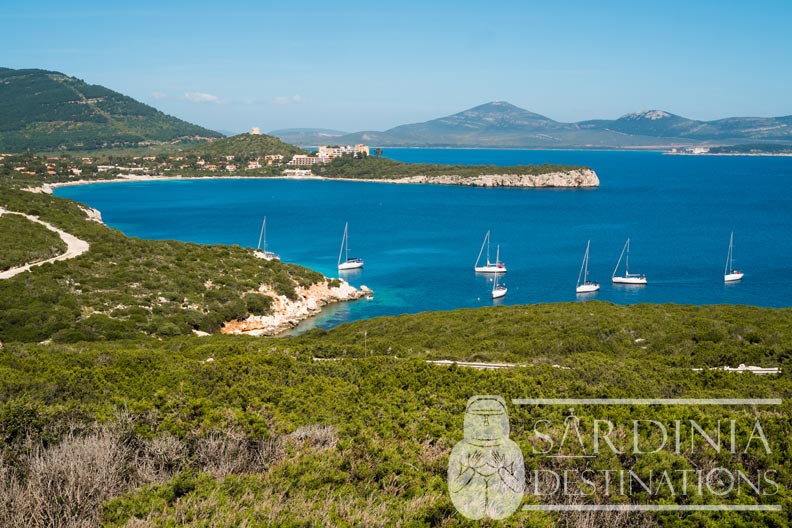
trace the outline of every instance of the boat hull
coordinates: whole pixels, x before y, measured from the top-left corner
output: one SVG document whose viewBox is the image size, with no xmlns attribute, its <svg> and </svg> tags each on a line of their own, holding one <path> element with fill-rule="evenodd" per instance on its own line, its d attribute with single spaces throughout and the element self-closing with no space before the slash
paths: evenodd
<svg viewBox="0 0 792 528">
<path fill-rule="evenodd" d="M 621 284 L 642 285 L 646 285 L 648 280 L 644 277 L 618 277 L 614 276 L 611 281 L 615 284 Z"/>
<path fill-rule="evenodd" d="M 592 293 L 597 291 L 600 289 L 600 285 L 597 283 L 590 283 L 588 284 L 584 284 L 576 287 L 576 293 Z"/>
<path fill-rule="evenodd" d="M 501 298 L 505 296 L 507 292 L 507 288 L 503 288 L 501 289 L 497 289 L 492 291 L 492 298 L 494 299 Z"/>
<path fill-rule="evenodd" d="M 740 272 L 735 272 L 724 275 L 724 282 L 731 282 L 740 281 L 743 277 L 744 273 Z"/>
<path fill-rule="evenodd" d="M 475 273 L 506 273 L 507 270 L 505 266 L 490 265 L 488 266 L 478 266 L 474 267 Z"/>
<path fill-rule="evenodd" d="M 362 268 L 365 263 L 361 260 L 350 261 L 343 262 L 338 264 L 338 270 L 349 270 Z"/>
</svg>

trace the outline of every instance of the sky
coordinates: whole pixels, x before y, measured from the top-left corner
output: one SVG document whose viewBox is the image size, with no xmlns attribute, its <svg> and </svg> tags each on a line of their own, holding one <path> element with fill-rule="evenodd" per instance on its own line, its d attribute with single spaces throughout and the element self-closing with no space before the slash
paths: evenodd
<svg viewBox="0 0 792 528">
<path fill-rule="evenodd" d="M 380 130 L 448 115 L 494 100 L 502 100 L 562 122 L 615 117 L 638 110 L 661 109 L 690 118 L 707 120 L 735 116 L 775 116 L 792 114 L 792 1 L 530 1 L 373 1 L 359 2 L 185 1 L 3 0 L 0 4 L 0 67 L 51 69 L 116 90 L 180 118 L 223 132 L 243 132 L 255 126 L 264 131 L 300 127 L 337 129 L 343 131 Z"/>
</svg>

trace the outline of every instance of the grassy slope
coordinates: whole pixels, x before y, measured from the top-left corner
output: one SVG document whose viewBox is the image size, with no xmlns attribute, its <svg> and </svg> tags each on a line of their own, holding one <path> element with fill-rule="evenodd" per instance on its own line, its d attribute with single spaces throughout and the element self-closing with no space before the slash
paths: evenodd
<svg viewBox="0 0 792 528">
<path fill-rule="evenodd" d="M 260 284 L 269 284 L 280 294 L 293 295 L 296 284 L 305 286 L 321 280 L 321 275 L 300 266 L 256 259 L 250 250 L 231 246 L 209 246 L 171 241 L 151 241 L 125 237 L 122 233 L 88 220 L 74 202 L 47 196 L 5 189 L 0 197 L 0 204 L 10 210 L 33 214 L 90 243 L 91 249 L 81 257 L 35 268 L 30 272 L 0 282 L 0 340 L 38 341 L 49 338 L 63 341 L 109 339 L 137 336 L 142 334 L 171 335 L 189 333 L 193 328 L 210 332 L 217 330 L 221 322 L 247 316 L 249 312 L 267 312 L 260 296 L 244 294 L 257 290 Z"/>
<path fill-rule="evenodd" d="M 49 230 L 45 227 L 20 216 L 11 214 L 5 214 L 0 217 L 0 238 L 3 242 L 0 252 L 0 271 L 31 262 L 38 262 L 61 254 L 67 250 L 66 245 L 57 234 Z"/>
<path fill-rule="evenodd" d="M 252 438 L 278 438 L 301 427 L 324 423 L 337 431 L 338 443 L 328 449 L 288 443 L 284 456 L 267 468 L 223 476 L 186 470 L 163 483 L 154 483 L 105 504 L 103 517 L 107 524 L 120 527 L 137 516 L 163 526 L 191 519 L 192 526 L 211 521 L 219 526 L 286 524 L 307 525 L 474 525 L 456 515 L 444 489 L 447 455 L 461 436 L 465 401 L 471 394 L 499 394 L 508 400 L 518 397 L 777 397 L 790 398 L 790 311 L 736 307 L 619 307 L 600 302 L 471 310 L 377 319 L 299 338 L 279 339 L 216 337 L 68 345 L 11 344 L 0 358 L 0 439 L 5 435 L 6 452 L 15 453 L 27 432 L 35 437 L 54 438 L 66 420 L 108 420 L 121 406 L 136 415 L 136 434 L 146 437 L 170 434 L 183 439 L 234 429 Z M 740 419 L 739 438 L 749 434 L 744 425 L 758 416 L 773 447 L 773 454 L 719 455 L 705 449 L 692 454 L 665 453 L 637 460 L 608 458 L 591 462 L 592 467 L 634 463 L 639 472 L 655 467 L 763 466 L 779 470 L 779 482 L 790 484 L 792 462 L 785 454 L 792 428 L 789 402 L 780 408 L 642 407 L 640 419 L 694 419 L 710 428 L 716 419 Z M 632 516 L 632 525 L 724 526 L 738 523 L 783 525 L 786 514 L 725 513 L 651 514 Z M 493 372 L 425 364 L 423 355 L 468 359 L 472 349 L 489 358 L 505 357 L 527 363 L 527 367 Z M 512 438 L 529 454 L 532 443 L 531 423 L 540 416 L 561 423 L 568 409 L 556 407 L 543 409 L 511 408 Z M 783 365 L 785 374 L 770 377 L 688 369 L 761 358 L 764 365 Z M 575 517 L 521 512 L 504 525 L 552 526 L 563 519 L 575 524 Z M 579 410 L 578 414 L 621 422 L 635 417 L 634 408 L 599 408 Z M 593 518 L 599 525 L 626 526 L 625 520 L 606 515 Z M 786 489 L 765 501 L 790 507 L 790 493 Z M 312 361 L 320 353 L 350 356 L 342 361 Z M 364 358 L 359 332 L 368 331 L 370 357 Z M 397 343 L 414 358 L 394 359 L 392 347 Z M 633 339 L 636 331 L 647 340 L 645 349 Z M 724 500 L 751 501 L 743 496 Z M 556 362 L 570 369 L 553 368 Z"/>
<path fill-rule="evenodd" d="M 177 119 L 131 98 L 98 85 L 90 85 L 78 79 L 55 72 L 40 70 L 15 70 L 0 68 L 0 151 L 38 151 L 52 149 L 93 149 L 114 146 L 126 146 L 149 142 L 167 142 L 185 137 L 219 137 L 218 133 Z"/>
</svg>

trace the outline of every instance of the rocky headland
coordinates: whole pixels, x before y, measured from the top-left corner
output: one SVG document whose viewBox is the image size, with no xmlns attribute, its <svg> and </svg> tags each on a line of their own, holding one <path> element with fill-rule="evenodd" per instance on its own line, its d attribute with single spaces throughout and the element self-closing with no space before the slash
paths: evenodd
<svg viewBox="0 0 792 528">
<path fill-rule="evenodd" d="M 300 322 L 319 313 L 323 307 L 329 304 L 356 300 L 373 293 L 368 287 L 362 286 L 358 289 L 341 279 L 334 280 L 327 279 L 307 287 L 296 287 L 296 299 L 291 299 L 283 295 L 279 295 L 267 286 L 260 287 L 257 293 L 264 294 L 272 298 L 272 315 L 252 315 L 242 321 L 232 321 L 226 322 L 221 330 L 222 334 L 244 334 L 258 336 L 278 334 L 295 326 Z"/>
<path fill-rule="evenodd" d="M 477 176 L 445 175 L 435 176 L 412 176 L 391 180 L 395 183 L 416 183 L 450 185 L 460 185 L 480 187 L 512 187 L 535 188 L 561 188 L 598 187 L 600 182 L 594 170 L 590 169 L 573 169 L 575 170 L 552 172 L 537 175 L 508 173 L 500 174 L 485 174 Z"/>
</svg>

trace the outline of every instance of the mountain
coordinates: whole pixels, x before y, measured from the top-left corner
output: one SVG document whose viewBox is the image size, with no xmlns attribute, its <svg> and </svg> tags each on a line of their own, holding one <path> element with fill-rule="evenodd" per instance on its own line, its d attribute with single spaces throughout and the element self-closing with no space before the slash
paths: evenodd
<svg viewBox="0 0 792 528">
<path fill-rule="evenodd" d="M 370 131 L 359 132 L 333 139 L 341 143 L 364 143 L 379 146 L 534 148 L 631 148 L 755 142 L 759 141 L 792 143 L 792 116 L 773 118 L 730 118 L 713 121 L 699 121 L 686 118 L 661 110 L 651 110 L 628 114 L 614 120 L 593 120 L 570 123 L 559 122 L 502 101 L 495 101 L 478 106 L 453 115 L 419 123 L 403 125 L 382 132 Z"/>
<path fill-rule="evenodd" d="M 757 141 L 792 141 L 792 116 L 772 118 L 748 117 L 737 117 L 708 121 L 701 121 L 689 119 L 660 110 L 650 110 L 625 115 L 616 120 L 585 121 L 578 124 L 584 128 L 613 130 L 627 134 L 671 138 L 683 138 L 696 140 L 721 142 L 725 141 L 736 142 Z"/>
<path fill-rule="evenodd" d="M 269 132 L 270 135 L 275 136 L 288 143 L 296 145 L 307 146 L 316 146 L 332 144 L 339 138 L 349 133 L 332 129 L 314 128 L 290 128 L 288 129 L 282 129 Z"/>
<path fill-rule="evenodd" d="M 627 114 L 615 120 L 599 120 L 585 121 L 578 123 L 582 128 L 596 130 L 610 130 L 631 135 L 639 135 L 655 137 L 688 137 L 706 125 L 700 122 L 675 115 L 662 110 L 649 110 Z"/>
<path fill-rule="evenodd" d="M 300 148 L 282 141 L 278 138 L 270 135 L 245 133 L 229 137 L 211 140 L 182 150 L 186 154 L 192 154 L 212 158 L 217 158 L 221 156 L 233 156 L 237 158 L 256 159 L 268 155 L 283 155 L 288 159 L 295 154 L 307 154 L 308 152 Z"/>
<path fill-rule="evenodd" d="M 178 119 L 103 86 L 88 84 L 81 80 L 58 72 L 35 69 L 19 70 L 0 68 L 0 151 L 86 150 L 113 147 L 127 147 L 220 137 L 219 133 Z"/>
<path fill-rule="evenodd" d="M 421 123 L 398 126 L 383 132 L 361 132 L 345 136 L 337 140 L 346 143 L 360 142 L 382 146 L 486 147 L 497 148 L 520 148 L 524 147 L 553 148 L 581 147 L 588 148 L 611 148 L 617 146 L 635 146 L 654 145 L 658 142 L 653 138 L 636 137 L 602 127 L 583 127 L 576 123 L 562 123 L 502 101 L 493 101 L 453 115 Z"/>
</svg>

